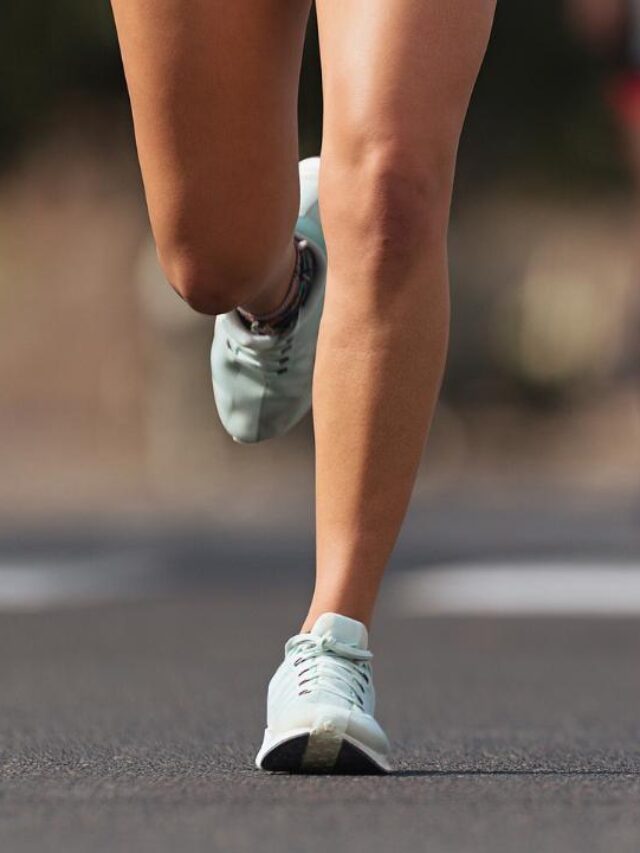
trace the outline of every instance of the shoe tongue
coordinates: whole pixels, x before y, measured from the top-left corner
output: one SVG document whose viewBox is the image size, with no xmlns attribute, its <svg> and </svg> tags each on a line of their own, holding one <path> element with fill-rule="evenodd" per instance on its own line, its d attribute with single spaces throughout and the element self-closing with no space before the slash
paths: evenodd
<svg viewBox="0 0 640 853">
<path fill-rule="evenodd" d="M 334 613 L 325 613 L 318 618 L 311 630 L 311 634 L 320 637 L 330 634 L 336 641 L 364 650 L 368 649 L 368 634 L 366 626 L 359 621 Z"/>
</svg>

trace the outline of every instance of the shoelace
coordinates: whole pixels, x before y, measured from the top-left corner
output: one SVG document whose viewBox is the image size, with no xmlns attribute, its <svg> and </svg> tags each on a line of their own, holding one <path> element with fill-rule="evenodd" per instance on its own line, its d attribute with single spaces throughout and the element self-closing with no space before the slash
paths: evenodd
<svg viewBox="0 0 640 853">
<path fill-rule="evenodd" d="M 271 349 L 260 351 L 258 356 L 255 350 L 238 343 L 233 344 L 228 340 L 228 346 L 233 350 L 237 360 L 252 368 L 267 372 L 279 374 L 287 371 L 287 364 L 289 360 L 289 352 L 293 346 L 291 334 L 286 334 L 279 337 Z"/>
<path fill-rule="evenodd" d="M 349 702 L 356 702 L 360 708 L 364 708 L 364 699 L 370 679 L 366 664 L 372 657 L 372 652 L 339 642 L 329 634 L 319 638 L 308 634 L 300 634 L 291 639 L 289 645 L 289 653 L 298 652 L 293 664 L 298 670 L 299 695 L 309 694 L 315 689 L 320 689 Z M 309 665 L 301 669 L 304 664 Z"/>
</svg>

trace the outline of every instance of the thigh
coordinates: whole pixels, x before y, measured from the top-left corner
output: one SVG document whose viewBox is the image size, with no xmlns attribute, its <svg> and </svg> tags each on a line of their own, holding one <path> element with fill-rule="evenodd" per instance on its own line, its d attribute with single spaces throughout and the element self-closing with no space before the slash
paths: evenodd
<svg viewBox="0 0 640 853">
<path fill-rule="evenodd" d="M 369 149 L 379 151 L 388 148 L 411 167 L 417 167 L 417 161 L 428 168 L 452 170 L 458 141 L 471 93 L 486 47 L 494 14 L 495 0 L 334 0 L 317 0 L 325 96 L 325 121 L 323 154 L 340 159 L 359 158 Z"/>
<path fill-rule="evenodd" d="M 232 253 L 249 234 L 268 240 L 281 233 L 288 241 L 297 208 L 297 96 L 300 64 L 309 5 L 305 0 L 112 0 L 132 107 L 137 144 L 154 233 L 160 246 L 177 253 L 184 242 L 190 251 L 207 251 L 215 239 Z M 263 211 L 270 210 L 267 222 Z"/>
</svg>

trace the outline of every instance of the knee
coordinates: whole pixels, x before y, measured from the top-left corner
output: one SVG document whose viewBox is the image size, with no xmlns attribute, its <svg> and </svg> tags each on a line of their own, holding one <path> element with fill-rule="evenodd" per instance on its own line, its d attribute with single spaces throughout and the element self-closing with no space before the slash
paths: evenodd
<svg viewBox="0 0 640 853">
<path fill-rule="evenodd" d="M 201 314 L 214 315 L 225 313 L 251 300 L 264 287 L 269 272 L 271 260 L 246 251 L 230 252 L 221 252 L 211 255 L 189 245 L 170 246 L 158 244 L 158 254 L 165 276 L 173 288 L 190 307 Z"/>
<path fill-rule="evenodd" d="M 373 255 L 380 264 L 397 263 L 406 264 L 423 255 L 445 248 L 452 188 L 454 155 L 424 151 L 409 154 L 415 147 L 394 141 L 355 145 L 349 155 L 336 158 L 323 164 L 321 199 L 323 218 L 330 243 L 332 236 L 345 235 L 351 243 L 355 240 L 369 256 Z"/>
</svg>

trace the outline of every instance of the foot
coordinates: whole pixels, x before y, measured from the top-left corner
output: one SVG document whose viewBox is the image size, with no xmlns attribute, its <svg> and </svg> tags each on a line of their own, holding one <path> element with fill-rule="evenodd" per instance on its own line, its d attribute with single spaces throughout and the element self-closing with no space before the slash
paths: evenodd
<svg viewBox="0 0 640 853">
<path fill-rule="evenodd" d="M 318 180 L 319 158 L 310 158 L 300 163 L 301 205 L 295 233 L 314 255 L 314 275 L 309 292 L 293 324 L 281 334 L 261 334 L 252 332 L 241 319 L 236 310 L 217 317 L 211 357 L 214 396 L 222 424 L 234 439 L 241 443 L 253 443 L 284 434 L 308 412 L 311 406 L 311 389 L 318 331 L 323 307 L 326 272 L 326 250 L 320 222 L 318 199 Z"/>
<path fill-rule="evenodd" d="M 269 684 L 267 723 L 263 744 L 256 759 L 257 767 L 265 770 L 298 773 L 382 773 L 390 771 L 388 739 L 374 717 L 375 693 L 373 688 L 367 630 L 361 622 L 336 614 L 326 613 L 319 618 L 309 634 L 300 634 L 290 638 L 285 647 L 285 658 Z"/>
</svg>

